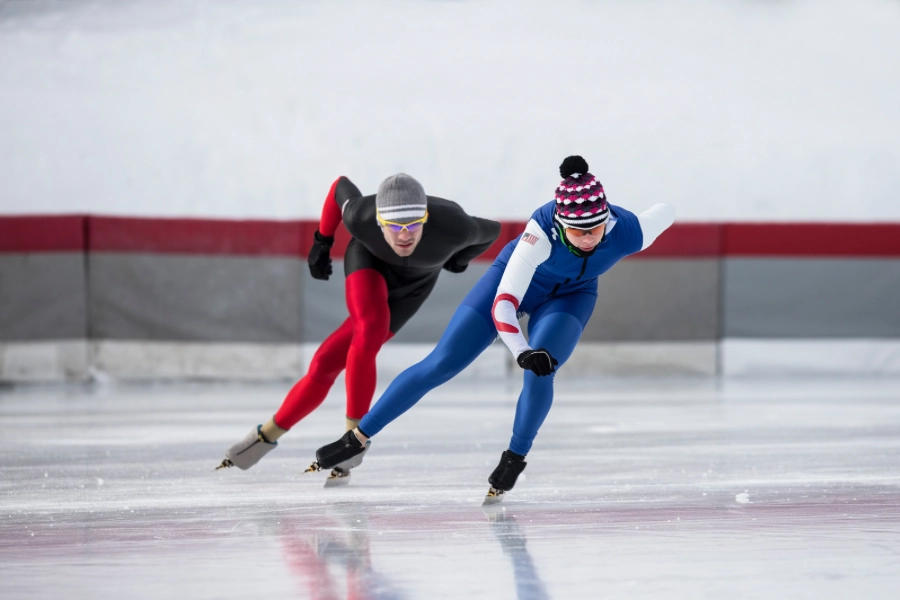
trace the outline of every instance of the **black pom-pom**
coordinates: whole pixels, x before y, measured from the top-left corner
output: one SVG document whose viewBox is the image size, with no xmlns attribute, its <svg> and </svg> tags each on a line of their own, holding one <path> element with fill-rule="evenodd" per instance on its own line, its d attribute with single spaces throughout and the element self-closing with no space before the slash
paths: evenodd
<svg viewBox="0 0 900 600">
<path fill-rule="evenodd" d="M 575 155 L 566 157 L 560 166 L 560 175 L 564 179 L 570 176 L 574 173 L 583 174 L 587 173 L 589 168 L 587 162 L 580 156 Z"/>
</svg>

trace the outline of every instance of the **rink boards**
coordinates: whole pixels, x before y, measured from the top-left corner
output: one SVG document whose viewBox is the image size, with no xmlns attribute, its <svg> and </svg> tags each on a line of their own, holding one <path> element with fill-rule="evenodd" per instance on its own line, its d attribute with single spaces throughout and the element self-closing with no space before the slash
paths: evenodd
<svg viewBox="0 0 900 600">
<path fill-rule="evenodd" d="M 336 274 L 327 283 L 311 279 L 304 261 L 317 223 L 310 221 L 243 221 L 75 216 L 0 217 L 0 380 L 77 379 L 107 374 L 118 377 L 292 377 L 303 370 L 315 346 L 346 318 L 341 259 L 348 235 L 340 230 L 334 252 Z M 900 224 L 676 224 L 645 252 L 627 259 L 599 279 L 598 305 L 569 368 L 572 372 L 734 374 L 777 371 L 900 373 L 900 312 L 895 308 L 900 286 Z M 439 337 L 455 309 L 505 243 L 519 235 L 524 223 L 506 222 L 499 241 L 463 274 L 443 273 L 434 292 L 420 311 L 384 350 L 379 367 L 389 374 L 424 355 Z M 478 376 L 510 370 L 508 353 L 497 343 L 471 371 Z"/>
</svg>

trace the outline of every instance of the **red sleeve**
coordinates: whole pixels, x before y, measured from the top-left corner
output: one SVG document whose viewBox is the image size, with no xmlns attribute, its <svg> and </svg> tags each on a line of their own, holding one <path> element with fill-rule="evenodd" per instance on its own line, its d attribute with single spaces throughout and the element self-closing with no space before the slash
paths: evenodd
<svg viewBox="0 0 900 600">
<path fill-rule="evenodd" d="M 342 211 L 335 198 L 336 187 L 343 176 L 336 179 L 333 183 L 329 191 L 322 209 L 322 213 L 318 229 L 321 235 L 328 237 L 334 236 L 336 231 L 342 220 Z"/>
</svg>

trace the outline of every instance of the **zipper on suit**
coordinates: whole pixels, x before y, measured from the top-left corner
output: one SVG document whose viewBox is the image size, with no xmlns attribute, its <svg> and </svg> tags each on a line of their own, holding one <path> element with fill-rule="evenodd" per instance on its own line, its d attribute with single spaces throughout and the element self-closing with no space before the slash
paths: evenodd
<svg viewBox="0 0 900 600">
<path fill-rule="evenodd" d="M 584 273 L 585 273 L 587 262 L 589 257 L 585 256 L 583 259 L 583 262 L 582 267 L 580 273 L 576 279 L 576 280 L 580 280 Z"/>
</svg>

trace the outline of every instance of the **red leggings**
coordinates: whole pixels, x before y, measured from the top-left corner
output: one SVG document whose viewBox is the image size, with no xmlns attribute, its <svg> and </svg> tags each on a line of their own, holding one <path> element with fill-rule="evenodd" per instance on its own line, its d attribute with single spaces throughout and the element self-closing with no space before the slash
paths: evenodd
<svg viewBox="0 0 900 600">
<path fill-rule="evenodd" d="M 352 419 L 361 419 L 368 411 L 376 388 L 376 356 L 382 346 L 391 336 L 387 285 L 382 275 L 374 269 L 361 269 L 350 274 L 346 279 L 346 302 L 351 316 L 322 343 L 314 355 L 307 373 L 290 391 L 274 417 L 275 424 L 282 429 L 290 429 L 322 403 L 340 372 L 346 368 L 345 380 L 347 401 L 346 416 Z"/>
</svg>

